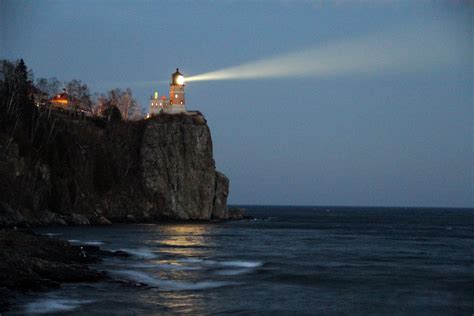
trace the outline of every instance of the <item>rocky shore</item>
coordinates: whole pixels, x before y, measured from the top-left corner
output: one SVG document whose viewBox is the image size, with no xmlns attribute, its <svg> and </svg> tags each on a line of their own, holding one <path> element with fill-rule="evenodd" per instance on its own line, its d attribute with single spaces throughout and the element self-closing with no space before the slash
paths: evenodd
<svg viewBox="0 0 474 316">
<path fill-rule="evenodd" d="M 14 301 L 16 294 L 24 292 L 45 290 L 60 287 L 62 283 L 73 282 L 96 282 L 109 279 L 108 275 L 104 272 L 92 270 L 88 265 L 100 262 L 104 256 L 115 256 L 128 257 L 127 253 L 119 251 L 113 252 L 103 250 L 96 246 L 75 246 L 63 240 L 36 234 L 30 231 L 21 231 L 10 229 L 1 229 L 0 237 L 0 312 L 5 311 Z"/>
</svg>

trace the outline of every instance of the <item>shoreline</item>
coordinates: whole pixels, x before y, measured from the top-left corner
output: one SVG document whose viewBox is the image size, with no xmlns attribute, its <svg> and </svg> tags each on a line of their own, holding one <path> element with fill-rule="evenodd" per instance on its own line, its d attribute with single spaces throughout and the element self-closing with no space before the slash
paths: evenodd
<svg viewBox="0 0 474 316">
<path fill-rule="evenodd" d="M 0 229 L 0 247 L 2 251 L 0 255 L 0 312 L 8 311 L 14 304 L 15 299 L 18 294 L 40 292 L 61 287 L 64 283 L 98 282 L 113 280 L 105 271 L 99 271 L 91 268 L 90 265 L 101 262 L 103 258 L 112 256 L 125 258 L 131 256 L 123 251 L 108 251 L 92 245 L 73 245 L 65 240 L 36 233 L 30 230 Z"/>
<path fill-rule="evenodd" d="M 49 216 L 47 221 L 26 221 L 24 218 L 23 221 L 8 223 L 4 217 L 2 223 L 2 216 L 0 213 L 0 230 L 5 229 L 17 229 L 26 230 L 34 228 L 51 227 L 66 227 L 89 226 L 104 227 L 115 224 L 173 224 L 180 223 L 184 224 L 203 223 L 218 223 L 230 221 L 255 219 L 255 217 L 248 214 L 247 210 L 245 208 L 235 207 L 228 209 L 228 217 L 224 219 L 220 218 L 202 219 L 180 219 L 166 218 L 141 221 L 134 218 L 129 218 L 129 220 L 117 221 L 104 218 L 106 221 L 92 221 L 83 215 L 77 214 L 73 214 L 70 216 L 63 216 L 48 211 Z"/>
<path fill-rule="evenodd" d="M 106 257 L 115 257 L 128 258 L 132 255 L 122 250 L 113 251 L 105 250 L 96 245 L 82 244 L 76 245 L 62 238 L 34 232 L 32 229 L 52 227 L 105 227 L 116 224 L 161 224 L 165 225 L 180 224 L 215 224 L 229 221 L 254 219 L 246 214 L 246 210 L 239 208 L 229 209 L 229 213 L 234 215 L 228 219 L 194 220 L 176 220 L 168 219 L 160 221 L 140 222 L 126 222 L 103 224 L 70 224 L 62 225 L 54 222 L 48 225 L 35 223 L 28 223 L 24 226 L 6 226 L 0 227 L 0 271 L 0 313 L 7 311 L 14 305 L 15 299 L 18 295 L 46 291 L 59 288 L 66 283 L 99 282 L 107 281 L 124 282 L 113 278 L 106 272 L 93 269 L 89 265 L 100 263 Z"/>
</svg>

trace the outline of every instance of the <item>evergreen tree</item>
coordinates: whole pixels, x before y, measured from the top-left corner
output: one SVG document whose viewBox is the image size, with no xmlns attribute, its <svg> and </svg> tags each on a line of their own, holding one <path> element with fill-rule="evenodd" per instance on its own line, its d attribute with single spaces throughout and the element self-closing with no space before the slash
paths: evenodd
<svg viewBox="0 0 474 316">
<path fill-rule="evenodd" d="M 29 117 L 33 110 L 33 103 L 29 98 L 28 93 L 31 83 L 29 80 L 30 75 L 23 59 L 21 59 L 14 64 L 6 60 L 0 61 L 0 111 L 2 114 L 3 121 L 7 121 L 12 120 L 16 121 L 20 117 Z"/>
</svg>

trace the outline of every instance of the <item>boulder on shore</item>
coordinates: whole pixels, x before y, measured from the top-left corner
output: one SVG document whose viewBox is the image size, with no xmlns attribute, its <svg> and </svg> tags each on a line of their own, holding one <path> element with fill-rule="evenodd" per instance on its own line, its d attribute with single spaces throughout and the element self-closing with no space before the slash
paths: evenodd
<svg viewBox="0 0 474 316">
<path fill-rule="evenodd" d="M 248 215 L 247 216 L 246 209 L 242 208 L 230 208 L 228 211 L 228 219 L 232 220 L 251 219 L 252 217 Z"/>
<path fill-rule="evenodd" d="M 110 220 L 103 216 L 102 216 L 98 218 L 97 223 L 99 225 L 108 225 L 112 224 Z"/>
<path fill-rule="evenodd" d="M 59 225 L 63 226 L 67 225 L 66 221 L 60 216 L 59 215 L 48 210 L 46 210 L 40 214 L 40 218 L 39 220 L 41 224 L 46 225 Z"/>
<path fill-rule="evenodd" d="M 71 225 L 89 225 L 90 223 L 88 219 L 83 215 L 74 213 L 70 215 L 69 221 Z"/>
</svg>

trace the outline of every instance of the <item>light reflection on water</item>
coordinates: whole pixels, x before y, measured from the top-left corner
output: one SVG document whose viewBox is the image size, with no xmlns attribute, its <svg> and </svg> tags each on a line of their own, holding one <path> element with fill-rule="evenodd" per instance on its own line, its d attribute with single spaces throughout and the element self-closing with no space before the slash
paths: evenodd
<svg viewBox="0 0 474 316">
<path fill-rule="evenodd" d="M 158 247 L 161 253 L 191 258 L 194 257 L 198 257 L 208 255 L 208 248 L 213 247 L 214 245 L 212 234 L 208 234 L 212 228 L 208 225 L 190 224 L 177 224 L 173 225 L 156 226 L 155 228 L 159 231 L 159 234 L 155 240 L 151 240 L 147 242 L 148 246 L 154 247 Z"/>
<path fill-rule="evenodd" d="M 205 305 L 206 304 L 202 304 L 204 297 L 201 292 L 191 292 L 169 291 L 159 292 L 160 300 L 162 303 L 164 308 L 169 311 L 174 313 L 201 314 L 206 312 Z"/>
<path fill-rule="evenodd" d="M 158 304 L 168 312 L 196 314 L 209 313 L 206 309 L 205 298 L 203 294 L 209 284 L 203 283 L 202 290 L 186 290 L 186 287 L 200 286 L 200 282 L 206 282 L 209 277 L 201 264 L 201 259 L 210 256 L 210 249 L 215 246 L 214 238 L 212 232 L 213 227 L 208 225 L 192 224 L 167 224 L 167 225 L 148 227 L 149 230 L 153 230 L 154 239 L 149 239 L 143 244 L 159 253 L 158 258 L 148 261 L 151 269 L 141 269 L 162 280 L 167 281 L 175 281 L 176 290 L 163 288 L 159 286 L 146 295 L 140 297 L 140 299 L 145 305 Z"/>
</svg>

